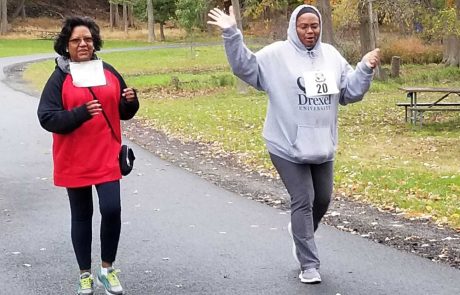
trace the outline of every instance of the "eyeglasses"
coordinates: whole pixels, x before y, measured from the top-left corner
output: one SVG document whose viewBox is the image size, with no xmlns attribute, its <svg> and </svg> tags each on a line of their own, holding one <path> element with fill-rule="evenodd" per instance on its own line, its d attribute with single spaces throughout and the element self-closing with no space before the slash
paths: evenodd
<svg viewBox="0 0 460 295">
<path fill-rule="evenodd" d="M 91 37 L 85 37 L 83 38 L 78 38 L 70 39 L 69 42 L 71 45 L 76 46 L 80 45 L 82 42 L 83 40 L 85 44 L 93 44 L 93 38 Z"/>
</svg>

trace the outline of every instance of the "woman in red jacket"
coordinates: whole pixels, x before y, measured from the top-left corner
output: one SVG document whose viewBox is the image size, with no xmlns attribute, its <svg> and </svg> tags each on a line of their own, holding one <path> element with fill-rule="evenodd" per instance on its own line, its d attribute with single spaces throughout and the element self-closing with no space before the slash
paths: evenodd
<svg viewBox="0 0 460 295">
<path fill-rule="evenodd" d="M 121 140 L 120 120 L 132 119 L 140 106 L 135 91 L 127 87 L 122 77 L 113 67 L 100 61 L 100 76 L 105 82 L 90 88 L 78 83 L 77 71 L 70 70 L 77 65 L 84 65 L 99 60 L 95 54 L 102 46 L 99 27 L 92 19 L 85 17 L 72 17 L 65 20 L 61 31 L 53 46 L 59 56 L 56 60 L 56 67 L 45 86 L 38 107 L 38 117 L 43 128 L 53 133 L 54 182 L 56 186 L 65 187 L 69 197 L 71 212 L 71 234 L 72 242 L 80 270 L 78 294 L 93 294 L 93 278 L 91 271 L 92 218 L 93 213 L 92 186 L 94 185 L 97 191 L 101 216 L 101 266 L 97 272 L 97 279 L 104 287 L 109 294 L 122 294 L 122 288 L 112 264 L 115 260 L 120 235 L 121 223 L 120 185 L 121 174 L 118 159 Z"/>
</svg>

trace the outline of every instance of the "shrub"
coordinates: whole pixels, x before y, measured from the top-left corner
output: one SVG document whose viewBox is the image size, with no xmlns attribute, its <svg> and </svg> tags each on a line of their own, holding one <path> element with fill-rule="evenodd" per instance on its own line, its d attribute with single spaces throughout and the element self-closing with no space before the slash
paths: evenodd
<svg viewBox="0 0 460 295">
<path fill-rule="evenodd" d="M 401 56 L 401 62 L 407 64 L 419 64 L 440 63 L 442 60 L 442 46 L 438 45 L 432 45 L 424 44 L 419 38 L 413 37 L 407 37 L 409 38 L 388 40 L 381 43 L 382 57 L 382 63 L 390 64 L 392 56 Z"/>
<path fill-rule="evenodd" d="M 382 53 L 382 64 L 390 64 L 393 56 L 401 56 L 401 62 L 405 64 L 421 64 L 440 63 L 442 60 L 442 46 L 437 44 L 425 44 L 418 38 L 412 37 L 397 39 L 396 38 L 390 39 L 386 38 L 379 41 L 379 47 Z M 338 49 L 347 61 L 351 64 L 355 64 L 362 59 L 359 42 L 348 42 L 339 41 Z"/>
<path fill-rule="evenodd" d="M 227 73 L 223 73 L 225 74 L 216 75 L 212 75 L 211 78 L 211 83 L 213 86 L 222 87 L 229 86 L 233 86 L 235 83 L 235 76 L 234 78 L 233 74 Z"/>
</svg>

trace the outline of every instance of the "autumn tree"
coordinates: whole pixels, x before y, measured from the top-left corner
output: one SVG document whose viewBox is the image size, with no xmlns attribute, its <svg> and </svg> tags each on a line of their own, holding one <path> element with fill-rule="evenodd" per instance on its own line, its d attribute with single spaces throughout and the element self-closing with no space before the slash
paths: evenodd
<svg viewBox="0 0 460 295">
<path fill-rule="evenodd" d="M 114 27 L 119 27 L 120 21 L 120 17 L 119 12 L 118 5 L 120 1 L 118 0 L 109 0 L 110 8 L 110 28 L 112 31 Z"/>
<path fill-rule="evenodd" d="M 202 26 L 202 14 L 206 11 L 207 5 L 206 0 L 176 0 L 176 14 L 178 21 L 181 26 L 187 33 L 190 39 L 191 51 L 193 51 L 193 34 L 194 30 Z"/>
<path fill-rule="evenodd" d="M 245 18 L 257 20 L 258 19 L 262 20 L 265 25 L 266 30 L 271 33 L 270 38 L 277 39 L 286 39 L 287 35 L 287 30 L 289 15 L 288 17 L 289 11 L 288 13 L 289 7 L 292 1 L 282 0 L 246 0 L 244 3 L 244 11 L 243 15 Z M 295 1 L 296 7 L 299 3 L 300 5 L 299 1 Z"/>
<path fill-rule="evenodd" d="M 375 22 L 376 20 L 371 4 L 369 4 L 373 2 L 366 0 L 359 2 L 358 7 L 360 30 L 359 29 L 360 35 L 361 55 L 363 55 L 377 47 L 377 36 Z"/>
<path fill-rule="evenodd" d="M 20 14 L 24 20 L 25 16 L 26 18 L 25 5 L 25 1 L 27 0 L 19 0 L 15 9 L 11 16 L 11 19 L 14 19 L 17 18 Z"/>
<path fill-rule="evenodd" d="M 176 5 L 176 1 L 174 0 L 155 0 L 153 4 L 154 12 L 155 16 L 155 20 L 160 26 L 160 40 L 163 41 L 165 40 L 164 28 L 165 22 L 175 17 Z"/>
<path fill-rule="evenodd" d="M 348 31 L 355 29 L 357 23 L 359 28 L 361 55 L 362 55 L 379 46 L 379 23 L 404 31 L 408 31 L 412 29 L 415 17 L 415 6 L 412 0 L 381 0 L 377 1 L 371 0 L 343 0 L 334 7 L 334 21 L 337 27 L 341 27 Z"/>
<path fill-rule="evenodd" d="M 188 34 L 192 33 L 194 29 L 202 27 L 202 21 L 201 16 L 207 7 L 205 0 L 176 0 L 176 11 L 175 13 L 177 17 L 179 23 L 181 27 L 185 29 Z"/>
<path fill-rule="evenodd" d="M 317 0 L 317 7 L 321 14 L 322 18 L 322 41 L 326 43 L 333 44 L 335 44 L 333 29 L 332 16 L 332 11 L 331 4 L 330 0 Z"/>
<path fill-rule="evenodd" d="M 128 28 L 133 26 L 134 22 L 133 6 L 140 0 L 109 0 L 110 8 L 110 27 L 112 31 L 114 27 L 123 28 L 126 35 L 128 32 Z M 122 8 L 122 21 L 120 21 L 120 16 L 119 9 L 120 5 Z"/>
</svg>

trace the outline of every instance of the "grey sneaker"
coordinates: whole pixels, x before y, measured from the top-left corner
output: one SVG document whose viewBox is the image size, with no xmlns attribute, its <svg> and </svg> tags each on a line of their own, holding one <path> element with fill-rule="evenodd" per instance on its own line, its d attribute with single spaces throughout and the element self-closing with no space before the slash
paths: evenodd
<svg viewBox="0 0 460 295">
<path fill-rule="evenodd" d="M 300 272 L 299 277 L 302 283 L 314 284 L 322 282 L 321 281 L 321 277 L 317 269 L 316 268 L 312 268 L 310 269 L 304 270 Z"/>
<path fill-rule="evenodd" d="M 300 265 L 300 262 L 298 258 L 297 253 L 296 246 L 293 237 L 292 230 L 292 226 L 291 222 L 289 222 L 288 227 L 288 231 L 291 237 L 292 241 L 292 254 L 296 262 Z"/>
<path fill-rule="evenodd" d="M 85 272 L 80 275 L 78 288 L 77 293 L 79 295 L 93 295 L 94 291 L 94 284 L 93 277 L 90 272 Z"/>
</svg>

